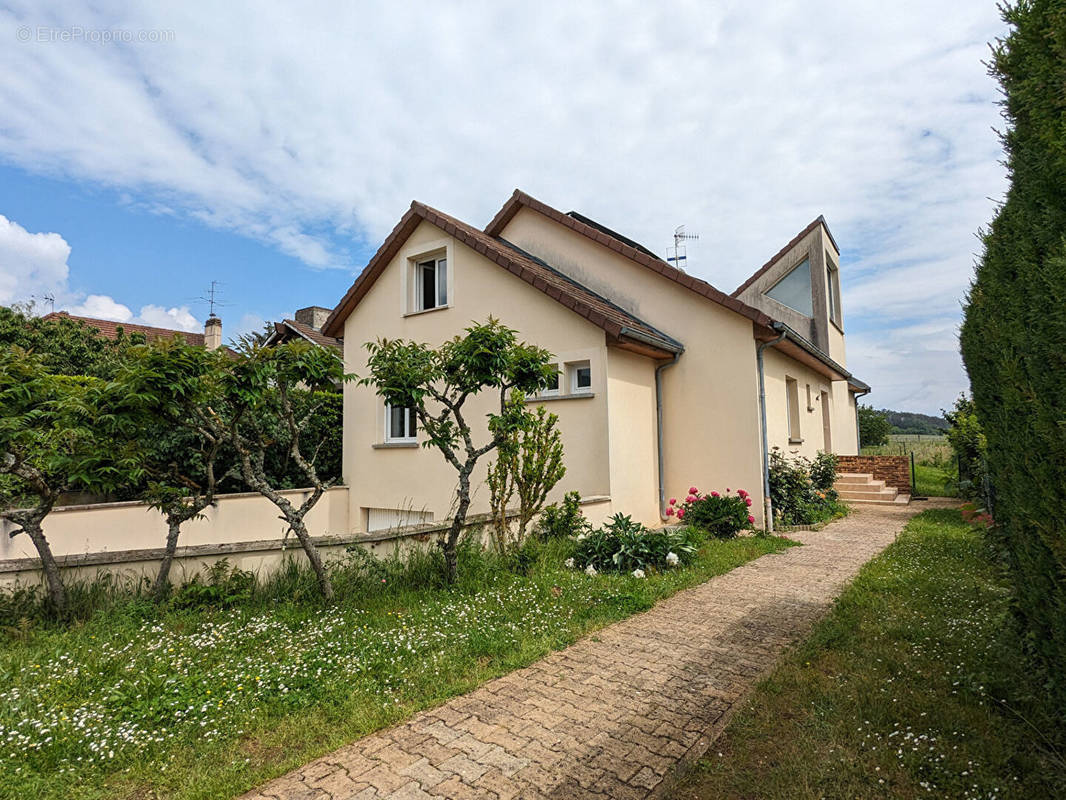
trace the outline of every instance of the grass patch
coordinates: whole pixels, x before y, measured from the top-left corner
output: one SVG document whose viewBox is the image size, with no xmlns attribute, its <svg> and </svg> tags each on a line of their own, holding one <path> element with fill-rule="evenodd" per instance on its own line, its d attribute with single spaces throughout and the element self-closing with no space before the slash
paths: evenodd
<svg viewBox="0 0 1066 800">
<path fill-rule="evenodd" d="M 453 588 L 439 585 L 439 559 L 435 554 L 383 563 L 360 556 L 333 571 L 340 602 L 328 608 L 313 600 L 314 584 L 306 570 L 293 569 L 236 600 L 221 593 L 220 607 L 158 608 L 138 598 L 119 600 L 109 591 L 95 612 L 69 630 L 34 622 L 7 620 L 0 657 L 0 798 L 71 798 L 131 797 L 229 798 L 328 751 L 568 645 L 587 632 L 651 607 L 656 601 L 758 557 L 795 544 L 783 538 L 746 538 L 705 543 L 691 566 L 638 579 L 625 575 L 590 577 L 562 566 L 574 543 L 556 540 L 540 548 L 536 558 L 513 568 L 469 545 L 461 552 L 461 582 Z"/>
<path fill-rule="evenodd" d="M 957 484 L 957 475 L 953 469 L 918 463 L 915 467 L 915 483 L 917 494 L 921 496 L 934 497 L 958 497 Z"/>
<path fill-rule="evenodd" d="M 894 544 L 864 568 L 815 632 L 765 681 L 675 793 L 677 798 L 1045 798 L 1065 796 L 1066 778 L 1063 761 L 1048 740 L 1055 737 L 1054 723 L 1028 681 L 1008 616 L 1009 592 L 999 577 L 980 532 L 960 519 L 958 510 L 929 510 L 914 518 Z"/>
</svg>

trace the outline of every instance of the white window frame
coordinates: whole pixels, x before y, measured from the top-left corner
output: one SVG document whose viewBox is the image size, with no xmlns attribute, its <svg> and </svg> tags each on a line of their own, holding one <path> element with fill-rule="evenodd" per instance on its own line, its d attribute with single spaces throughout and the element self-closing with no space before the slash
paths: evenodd
<svg viewBox="0 0 1066 800">
<path fill-rule="evenodd" d="M 417 421 L 413 407 L 406 407 L 407 415 L 405 428 L 409 435 L 398 437 L 392 436 L 392 429 L 391 425 L 393 408 L 390 404 L 386 403 L 384 407 L 385 411 L 384 420 L 384 441 L 389 444 L 404 444 L 417 443 Z"/>
<path fill-rule="evenodd" d="M 827 301 L 829 319 L 840 329 L 842 326 L 842 317 L 839 274 L 839 268 L 827 255 L 826 259 L 827 271 L 827 287 L 828 303 Z"/>
<path fill-rule="evenodd" d="M 790 376 L 785 376 L 787 433 L 790 444 L 802 443 L 800 427 L 799 400 L 798 381 Z"/>
<path fill-rule="evenodd" d="M 450 280 L 447 253 L 423 257 L 412 258 L 413 272 L 413 312 L 431 311 L 449 306 L 450 296 Z M 424 306 L 424 284 L 426 268 L 432 265 L 435 287 L 434 293 L 435 305 L 431 306 Z"/>
<path fill-rule="evenodd" d="M 581 361 L 567 364 L 569 376 L 569 385 L 571 394 L 587 394 L 592 392 L 592 378 L 591 365 L 590 361 Z M 586 388 L 578 385 L 578 374 L 580 370 L 588 370 L 589 374 L 589 384 Z"/>
<path fill-rule="evenodd" d="M 556 386 L 553 388 L 540 389 L 539 396 L 558 396 L 562 390 L 563 377 L 560 372 L 558 363 L 551 365 L 555 368 L 556 378 Z"/>
</svg>

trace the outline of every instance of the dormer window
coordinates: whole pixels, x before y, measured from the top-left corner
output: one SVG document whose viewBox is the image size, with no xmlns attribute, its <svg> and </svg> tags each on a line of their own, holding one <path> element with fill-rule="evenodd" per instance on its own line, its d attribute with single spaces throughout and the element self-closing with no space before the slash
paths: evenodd
<svg viewBox="0 0 1066 800">
<path fill-rule="evenodd" d="M 840 297 L 839 270 L 827 256 L 826 260 L 827 266 L 828 289 L 827 294 L 829 314 L 830 319 L 838 328 L 842 328 L 842 321 Z"/>
<path fill-rule="evenodd" d="M 813 298 L 811 284 L 810 263 L 809 258 L 805 258 L 765 293 L 767 296 L 807 317 L 813 317 Z"/>
<path fill-rule="evenodd" d="M 441 257 L 418 261 L 415 265 L 415 311 L 423 311 L 446 306 L 448 302 L 448 283 L 447 258 Z"/>
</svg>

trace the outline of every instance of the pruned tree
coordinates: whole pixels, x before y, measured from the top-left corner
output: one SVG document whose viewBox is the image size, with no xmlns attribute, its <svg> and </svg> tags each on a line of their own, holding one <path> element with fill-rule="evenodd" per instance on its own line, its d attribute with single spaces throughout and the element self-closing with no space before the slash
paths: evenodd
<svg viewBox="0 0 1066 800">
<path fill-rule="evenodd" d="M 488 467 L 487 482 L 490 492 L 493 539 L 497 550 L 502 554 L 521 546 L 525 542 L 530 522 L 542 509 L 548 494 L 566 473 L 563 461 L 563 447 L 556 414 L 550 413 L 542 406 L 538 406 L 535 412 L 527 415 L 521 425 L 510 432 L 499 445 L 497 459 Z M 525 407 L 526 397 L 521 391 L 513 391 L 508 404 Z M 514 528 L 508 515 L 508 507 L 517 495 L 518 504 Z"/>
<path fill-rule="evenodd" d="M 56 615 L 64 619 L 68 614 L 68 598 L 57 563 L 43 529 L 43 522 L 63 494 L 74 490 L 105 492 L 140 478 L 143 469 L 135 451 L 134 421 L 118 406 L 103 380 L 55 375 L 48 372 L 41 358 L 18 347 L 0 348 L 0 474 L 6 478 L 0 484 L 1 517 L 20 526 L 9 535 L 24 533 L 31 539 L 40 559 L 49 597 Z"/>
<path fill-rule="evenodd" d="M 164 516 L 168 529 L 164 552 L 151 592 L 157 601 L 165 597 L 170 586 L 169 576 L 183 524 L 202 516 L 205 509 L 214 503 L 217 484 L 216 468 L 226 431 L 217 409 L 222 409 L 221 380 L 225 356 L 222 352 L 189 345 L 176 338 L 172 340 L 161 340 L 131 349 L 116 378 L 116 393 L 138 416 L 146 442 L 163 430 L 182 432 L 188 449 L 180 460 L 173 458 L 169 449 L 146 448 L 145 467 L 149 479 L 143 494 L 144 499 Z"/>
<path fill-rule="evenodd" d="M 321 557 L 306 528 L 305 518 L 333 482 L 320 476 L 316 463 L 318 452 L 326 445 L 329 432 L 317 427 L 320 436 L 310 440 L 303 434 L 312 429 L 311 422 L 321 406 L 317 390 L 333 389 L 353 376 L 344 374 L 343 365 L 332 351 L 301 341 L 293 341 L 270 347 L 251 344 L 240 351 L 236 359 L 228 362 L 223 384 L 226 406 L 225 412 L 215 412 L 224 433 L 225 440 L 235 451 L 240 475 L 248 487 L 270 500 L 281 512 L 281 518 L 299 541 L 309 560 L 324 598 L 332 601 L 333 588 Z M 266 467 L 267 453 L 276 448 L 283 448 L 311 491 L 304 501 L 298 505 L 289 500 L 271 479 Z M 305 390 L 310 392 L 308 403 L 296 404 L 295 396 Z"/>
<path fill-rule="evenodd" d="M 448 581 L 454 581 L 457 575 L 457 546 L 471 503 L 471 476 L 479 459 L 497 447 L 525 424 L 530 414 L 523 405 L 509 405 L 506 398 L 513 388 L 527 395 L 549 386 L 557 379 L 550 353 L 542 348 L 517 341 L 516 332 L 490 317 L 487 322 L 470 326 L 460 335 L 436 348 L 410 341 L 381 339 L 367 344 L 369 375 L 360 382 L 371 387 L 393 407 L 412 408 L 425 439 L 422 446 L 437 448 L 458 474 L 455 514 L 440 543 L 445 558 Z M 486 390 L 499 391 L 499 413 L 488 414 L 488 440 L 477 444 L 466 416 L 468 400 Z"/>
</svg>

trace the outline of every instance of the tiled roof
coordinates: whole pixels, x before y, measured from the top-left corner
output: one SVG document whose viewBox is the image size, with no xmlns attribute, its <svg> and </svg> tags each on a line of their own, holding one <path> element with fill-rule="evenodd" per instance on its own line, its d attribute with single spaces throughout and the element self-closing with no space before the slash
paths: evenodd
<svg viewBox="0 0 1066 800">
<path fill-rule="evenodd" d="M 834 247 L 839 250 L 823 216 L 819 215 L 782 248 L 732 293 L 732 297 L 737 297 L 769 269 L 790 250 L 820 225 L 824 227 Z"/>
<path fill-rule="evenodd" d="M 768 315 L 717 289 L 710 284 L 671 265 L 636 243 L 619 237 L 604 226 L 583 221 L 587 219 L 576 213 L 565 214 L 519 190 L 515 192 L 484 230 L 491 236 L 498 236 L 522 207 L 527 207 L 580 234 L 640 264 L 728 309 L 747 317 L 760 326 L 768 329 L 772 320 Z"/>
<path fill-rule="evenodd" d="M 112 339 L 117 339 L 119 327 L 126 334 L 138 333 L 142 334 L 149 340 L 170 338 L 176 335 L 184 339 L 187 344 L 204 346 L 204 333 L 190 332 L 101 319 L 72 315 L 64 311 L 48 313 L 41 318 L 45 320 L 54 319 L 68 319 L 83 323 L 87 326 L 96 329 L 101 337 Z"/>
<path fill-rule="evenodd" d="M 323 326 L 323 332 L 327 335 L 341 332 L 345 320 L 380 275 L 408 237 L 423 219 L 432 224 L 602 329 L 614 340 L 634 341 L 657 351 L 679 352 L 684 348 L 678 342 L 527 253 L 503 240 L 416 201 L 386 239 Z"/>
<path fill-rule="evenodd" d="M 314 328 L 292 319 L 286 319 L 279 323 L 275 323 L 275 333 L 281 335 L 279 327 L 290 330 L 294 333 L 319 346 L 331 348 L 343 354 L 343 343 L 341 339 L 327 336 Z"/>
</svg>

